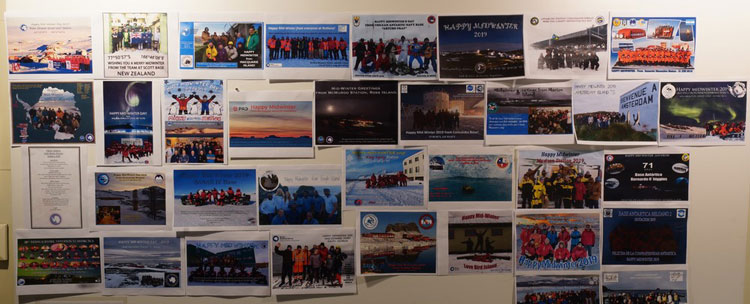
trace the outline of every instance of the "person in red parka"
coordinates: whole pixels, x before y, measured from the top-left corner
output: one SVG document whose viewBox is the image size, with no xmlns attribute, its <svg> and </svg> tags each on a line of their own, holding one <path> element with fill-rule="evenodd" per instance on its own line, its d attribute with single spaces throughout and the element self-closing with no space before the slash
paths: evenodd
<svg viewBox="0 0 750 304">
<path fill-rule="evenodd" d="M 552 260 L 552 257 L 554 249 L 551 247 L 549 239 L 545 238 L 543 244 L 539 245 L 536 251 L 539 261 L 548 260 L 546 259 Z"/>
<path fill-rule="evenodd" d="M 577 208 L 583 208 L 583 204 L 586 197 L 587 188 L 585 183 L 583 183 L 581 177 L 577 177 L 574 183 L 574 207 Z"/>
<path fill-rule="evenodd" d="M 592 256 L 592 249 L 595 244 L 596 238 L 596 236 L 594 232 L 589 224 L 588 223 L 585 227 L 584 231 L 582 233 L 581 239 L 581 243 L 582 243 L 587 252 L 588 256 Z"/>
<path fill-rule="evenodd" d="M 558 235 L 558 242 L 561 243 L 563 243 L 567 248 L 569 242 L 571 238 L 570 234 L 566 227 L 562 226 L 561 225 L 561 229 Z"/>
<path fill-rule="evenodd" d="M 566 247 L 565 243 L 561 242 L 559 244 L 558 242 L 558 247 L 554 252 L 554 259 L 556 262 L 560 262 L 567 261 L 570 257 L 570 253 L 568 249 Z"/>
<path fill-rule="evenodd" d="M 571 257 L 572 261 L 577 261 L 577 260 L 582 258 L 586 258 L 588 255 L 582 244 L 583 243 L 578 243 L 573 249 L 571 253 Z"/>
<path fill-rule="evenodd" d="M 535 241 L 531 240 L 529 242 L 522 246 L 522 255 L 524 255 L 527 259 L 532 260 L 536 259 L 537 255 L 536 247 L 534 242 Z"/>
<path fill-rule="evenodd" d="M 531 227 L 527 226 L 526 227 L 521 229 L 520 238 L 522 240 L 522 244 L 524 244 L 528 243 L 531 238 L 532 230 L 531 232 Z"/>
</svg>

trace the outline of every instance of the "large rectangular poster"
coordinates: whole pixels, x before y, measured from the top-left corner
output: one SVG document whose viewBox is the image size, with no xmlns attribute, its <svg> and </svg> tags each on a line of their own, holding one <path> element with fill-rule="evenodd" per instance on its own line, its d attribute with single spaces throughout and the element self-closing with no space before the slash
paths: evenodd
<svg viewBox="0 0 750 304">
<path fill-rule="evenodd" d="M 252 92 L 230 92 L 229 97 L 229 150 L 232 158 L 277 158 L 314 157 L 313 141 L 314 121 L 312 92 L 306 91 L 254 91 Z"/>
<path fill-rule="evenodd" d="M 602 273 L 603 304 L 634 303 L 642 303 L 657 302 L 661 298 L 664 303 L 688 304 L 687 275 L 687 270 L 642 270 L 640 271 L 621 271 L 611 272 L 607 271 Z"/>
<path fill-rule="evenodd" d="M 248 230 L 257 227 L 257 214 L 258 198 L 256 184 L 256 170 L 233 167 L 229 169 L 208 168 L 204 169 L 174 169 L 173 174 L 173 180 L 174 202 L 174 228 L 180 230 Z"/>
<path fill-rule="evenodd" d="M 419 208 L 424 206 L 427 200 L 426 181 L 426 149 L 422 148 L 386 149 L 381 148 L 377 149 L 344 149 L 346 189 L 346 207 L 382 207 Z"/>
<path fill-rule="evenodd" d="M 606 65 L 608 61 L 607 49 L 609 15 L 607 11 L 593 11 L 595 12 L 572 13 L 538 13 L 526 14 L 524 18 L 525 50 L 527 75 L 532 78 L 543 79 L 571 79 L 590 78 L 605 79 L 607 72 Z"/>
<path fill-rule="evenodd" d="M 155 152 L 155 148 L 160 148 L 159 139 L 161 135 L 159 119 L 159 91 L 151 81 L 104 81 L 98 82 L 96 98 L 102 106 L 96 110 L 101 113 L 97 118 L 97 134 L 103 134 L 104 139 L 97 142 L 97 163 L 101 165 L 157 165 L 161 164 L 160 152 Z"/>
<path fill-rule="evenodd" d="M 687 239 L 688 209 L 684 208 L 657 208 L 651 209 L 617 208 L 615 209 L 604 209 L 603 217 L 604 221 L 603 236 L 604 241 L 602 252 L 604 265 L 643 265 L 666 264 L 687 264 Z"/>
<path fill-rule="evenodd" d="M 517 182 L 518 191 L 516 204 L 518 209 L 534 208 L 575 209 L 598 209 L 600 205 L 602 194 L 601 186 L 603 155 L 601 151 L 579 151 L 540 149 L 530 149 L 528 150 L 517 150 L 518 157 Z"/>
<path fill-rule="evenodd" d="M 598 275 L 522 275 L 516 276 L 516 282 L 515 287 L 517 304 L 545 303 L 549 299 L 555 299 L 561 303 L 578 303 L 582 304 L 587 303 L 598 304 L 600 299 L 599 291 L 600 289 L 600 276 Z"/>
<path fill-rule="evenodd" d="M 618 152 L 605 154 L 604 187 L 604 201 L 658 201 L 689 202 L 690 153 L 655 154 L 641 153 L 624 153 Z"/>
<path fill-rule="evenodd" d="M 34 15 L 6 14 L 7 51 L 9 68 L 9 78 L 13 79 L 37 77 L 41 74 L 46 78 L 92 77 L 93 60 L 92 51 L 92 21 L 90 16 L 65 14 L 65 16 L 58 15 L 40 16 L 35 11 Z"/>
<path fill-rule="evenodd" d="M 29 147 L 25 156 L 28 163 L 29 218 L 27 222 L 29 227 L 33 229 L 62 228 L 83 229 L 82 207 L 82 175 L 81 163 L 86 160 L 84 151 L 79 147 L 72 146 L 70 147 Z"/>
<path fill-rule="evenodd" d="M 464 16 L 439 16 L 439 39 L 440 79 L 498 79 L 519 78 L 524 76 L 524 33 L 523 15 L 466 15 Z"/>
<path fill-rule="evenodd" d="M 317 229 L 293 230 L 271 233 L 272 253 L 272 293 L 276 295 L 295 294 L 317 294 L 356 293 L 357 288 L 355 273 L 355 233 L 353 228 L 337 228 L 333 229 Z"/>
<path fill-rule="evenodd" d="M 745 128 L 747 117 L 747 81 L 742 81 L 712 82 L 661 82 L 661 90 L 659 124 L 659 140 L 661 145 L 745 145 Z"/>
<path fill-rule="evenodd" d="M 437 66 L 436 57 L 438 53 L 436 44 L 437 36 L 437 19 L 435 15 L 353 15 L 352 19 L 351 40 L 353 54 L 350 60 L 350 68 L 352 68 L 352 79 L 417 79 L 428 80 L 437 78 Z"/>
<path fill-rule="evenodd" d="M 341 145 L 398 145 L 398 90 L 396 81 L 315 81 L 315 119 L 316 145 L 320 146 Z"/>
<path fill-rule="evenodd" d="M 364 276 L 375 275 L 437 275 L 437 213 L 425 211 L 360 211 L 358 218 L 358 273 Z"/>
<path fill-rule="evenodd" d="M 226 163 L 228 158 L 225 154 L 225 138 L 226 122 L 223 80 L 164 80 L 162 107 L 165 164 L 195 164 Z"/>
<path fill-rule="evenodd" d="M 103 294 L 108 295 L 184 295 L 185 284 L 181 281 L 182 265 L 181 239 L 169 233 L 142 233 L 127 233 L 104 235 L 102 249 L 105 284 Z"/>
<path fill-rule="evenodd" d="M 91 173 L 94 203 L 87 212 L 91 225 L 91 230 L 165 230 L 171 227 L 171 214 L 166 207 L 167 177 L 162 171 L 137 169 L 109 168 L 98 168 Z"/>
<path fill-rule="evenodd" d="M 487 108 L 485 132 L 485 143 L 493 144 L 574 144 L 572 125 L 572 100 L 571 83 L 565 83 L 551 83 L 513 87 L 501 84 L 488 85 L 487 92 Z"/>
<path fill-rule="evenodd" d="M 513 221 L 512 210 L 495 210 L 481 209 L 474 211 L 450 211 L 437 213 L 441 224 L 438 228 L 438 242 L 440 242 L 439 261 L 438 273 L 451 275 L 464 274 L 484 274 L 511 273 L 513 268 Z"/>
<path fill-rule="evenodd" d="M 66 143 L 93 143 L 95 139 L 93 88 L 93 82 L 10 82 L 12 134 L 13 144 Z"/>
<path fill-rule="evenodd" d="M 683 76 L 678 74 L 691 74 L 695 71 L 696 57 L 696 18 L 687 16 L 674 17 L 644 16 L 621 15 L 614 12 L 611 17 L 609 77 L 622 79 L 645 78 L 652 78 L 660 75 Z"/>
<path fill-rule="evenodd" d="M 516 214 L 516 248 L 516 271 L 582 271 L 599 270 L 602 263 L 600 252 L 602 238 L 600 234 L 600 213 L 581 212 L 571 213 L 536 213 L 522 213 Z"/>
<path fill-rule="evenodd" d="M 576 137 L 578 143 L 585 144 L 616 145 L 656 145 L 659 122 L 659 81 L 605 81 L 603 82 L 574 82 L 573 87 L 573 103 L 574 129 Z"/>
<path fill-rule="evenodd" d="M 168 26 L 166 13 L 103 13 L 104 51 L 104 76 L 110 78 L 163 78 L 168 76 Z"/>
</svg>

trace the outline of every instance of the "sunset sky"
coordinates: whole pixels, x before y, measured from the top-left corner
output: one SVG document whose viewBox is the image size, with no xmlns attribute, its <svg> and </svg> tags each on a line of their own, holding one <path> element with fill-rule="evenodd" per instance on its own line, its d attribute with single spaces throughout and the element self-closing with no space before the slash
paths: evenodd
<svg viewBox="0 0 750 304">
<path fill-rule="evenodd" d="M 312 102 L 230 102 L 230 137 L 252 137 L 261 138 L 273 135 L 280 137 L 294 137 L 307 136 L 312 137 Z M 292 106 L 296 106 L 296 111 L 291 112 L 271 111 L 250 111 L 234 110 L 237 108 L 256 106 L 272 106 L 270 105 Z"/>
</svg>

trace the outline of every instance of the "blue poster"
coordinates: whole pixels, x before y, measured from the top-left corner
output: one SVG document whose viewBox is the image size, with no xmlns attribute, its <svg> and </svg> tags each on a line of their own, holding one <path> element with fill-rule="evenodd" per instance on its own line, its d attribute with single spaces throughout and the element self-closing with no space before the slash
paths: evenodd
<svg viewBox="0 0 750 304">
<path fill-rule="evenodd" d="M 256 175 L 255 169 L 230 169 L 218 170 L 205 169 L 201 170 L 175 170 L 173 179 L 174 187 L 174 227 L 220 227 L 224 226 L 245 227 L 257 225 L 257 208 Z"/>
<path fill-rule="evenodd" d="M 349 40 L 349 24 L 268 24 L 266 29 L 265 54 L 267 68 L 346 68 L 349 64 L 348 44 Z"/>
<path fill-rule="evenodd" d="M 148 81 L 103 81 L 103 94 L 104 148 L 105 164 L 153 164 L 158 156 L 153 155 L 154 142 L 152 97 L 152 83 Z"/>
<path fill-rule="evenodd" d="M 224 68 L 229 69 L 262 69 L 262 29 L 263 23 L 255 22 L 180 22 L 180 69 Z"/>
<path fill-rule="evenodd" d="M 541 87 L 527 87 L 523 88 L 497 87 L 488 88 L 487 99 L 487 114 L 486 131 L 488 136 L 493 135 L 572 135 L 572 107 L 570 86 L 553 85 Z"/>
<path fill-rule="evenodd" d="M 665 264 L 686 264 L 688 209 L 664 209 L 604 209 L 604 226 L 603 235 L 604 241 L 602 253 L 604 265 L 642 265 Z"/>
<path fill-rule="evenodd" d="M 406 211 L 402 212 L 360 212 L 360 270 L 362 275 L 412 274 L 435 274 L 437 261 L 436 257 L 437 245 L 436 239 L 437 223 L 436 212 L 414 211 Z"/>
</svg>

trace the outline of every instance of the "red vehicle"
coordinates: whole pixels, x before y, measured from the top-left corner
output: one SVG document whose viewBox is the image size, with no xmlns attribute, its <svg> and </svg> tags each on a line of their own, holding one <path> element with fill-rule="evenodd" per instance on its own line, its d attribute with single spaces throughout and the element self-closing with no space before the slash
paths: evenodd
<svg viewBox="0 0 750 304">
<path fill-rule="evenodd" d="M 625 28 L 627 29 L 622 29 L 617 32 L 617 34 L 616 38 L 623 39 L 634 39 L 641 38 L 646 36 L 646 34 L 645 30 L 641 29 L 635 29 Z"/>
</svg>

